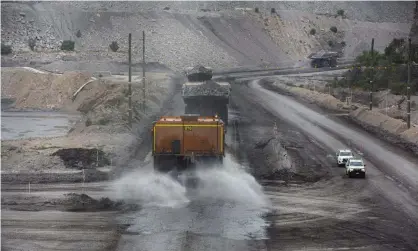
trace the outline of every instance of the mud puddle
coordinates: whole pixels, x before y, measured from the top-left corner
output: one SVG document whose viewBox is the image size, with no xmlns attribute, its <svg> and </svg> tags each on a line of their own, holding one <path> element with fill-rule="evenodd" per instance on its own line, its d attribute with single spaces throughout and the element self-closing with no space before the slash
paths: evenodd
<svg viewBox="0 0 418 251">
<path fill-rule="evenodd" d="M 24 139 L 34 137 L 49 137 L 64 136 L 76 122 L 80 118 L 78 115 L 55 112 L 18 112 L 2 111 L 1 116 L 1 128 L 2 140 Z"/>
</svg>

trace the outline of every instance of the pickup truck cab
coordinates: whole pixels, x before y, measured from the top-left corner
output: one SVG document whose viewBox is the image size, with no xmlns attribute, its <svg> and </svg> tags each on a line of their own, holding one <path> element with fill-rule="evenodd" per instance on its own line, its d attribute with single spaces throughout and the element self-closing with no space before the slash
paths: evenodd
<svg viewBox="0 0 418 251">
<path fill-rule="evenodd" d="M 336 154 L 336 155 L 338 166 L 344 166 L 348 160 L 354 158 L 353 154 L 351 150 L 345 149 L 347 150 L 339 150 Z"/>
<path fill-rule="evenodd" d="M 356 159 L 352 158 L 354 159 L 349 159 L 346 163 L 346 175 L 350 176 L 348 177 L 350 178 L 354 176 L 360 176 L 361 178 L 365 178 L 366 173 L 365 166 L 366 166 L 363 161 L 362 159 Z"/>
</svg>

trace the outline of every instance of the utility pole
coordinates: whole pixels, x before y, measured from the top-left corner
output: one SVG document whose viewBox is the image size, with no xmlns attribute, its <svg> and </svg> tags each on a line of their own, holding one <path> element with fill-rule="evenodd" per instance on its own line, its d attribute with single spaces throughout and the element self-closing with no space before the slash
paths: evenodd
<svg viewBox="0 0 418 251">
<path fill-rule="evenodd" d="M 132 77 L 132 73 L 131 69 L 132 61 L 131 52 L 132 54 L 131 47 L 131 42 L 132 38 L 131 33 L 129 33 L 128 40 L 128 54 L 129 54 L 128 58 L 129 70 L 128 83 L 129 81 L 128 88 L 128 103 L 129 121 L 129 126 L 132 130 L 132 88 L 131 83 Z"/>
<path fill-rule="evenodd" d="M 372 110 L 373 98 L 373 84 L 372 77 L 374 68 L 374 38 L 372 38 L 371 51 L 371 58 L 372 60 L 371 69 L 370 73 L 371 72 L 369 80 L 370 92 L 369 97 L 370 95 L 370 100 L 369 109 Z"/>
<path fill-rule="evenodd" d="M 408 130 L 410 127 L 411 121 L 410 112 L 411 114 L 410 107 L 411 102 L 410 98 L 410 94 L 411 76 L 411 71 L 412 49 L 411 38 L 409 38 L 408 41 L 408 70 L 407 89 L 407 126 Z"/>
<path fill-rule="evenodd" d="M 145 79 L 145 47 L 145 31 L 143 31 L 143 54 L 142 71 L 143 75 L 142 79 L 143 85 L 143 103 L 142 105 L 143 109 L 144 114 L 146 110 L 145 105 L 146 105 L 145 102 L 146 95 L 145 90 L 146 86 Z"/>
</svg>

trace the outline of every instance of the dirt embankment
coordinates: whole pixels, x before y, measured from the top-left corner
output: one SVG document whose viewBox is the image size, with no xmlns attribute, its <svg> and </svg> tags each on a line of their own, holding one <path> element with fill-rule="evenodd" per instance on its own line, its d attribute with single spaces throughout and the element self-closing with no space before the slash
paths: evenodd
<svg viewBox="0 0 418 251">
<path fill-rule="evenodd" d="M 88 74 L 76 72 L 65 73 L 61 75 L 40 73 L 23 69 L 8 69 L 2 77 L 2 94 L 15 99 L 15 108 L 38 109 L 53 108 L 69 112 L 79 112 L 82 116 L 79 122 L 72 128 L 67 136 L 60 137 L 2 141 L 2 182 L 28 182 L 37 183 L 66 181 L 67 182 L 95 181 L 107 179 L 112 175 L 115 167 L 122 165 L 128 160 L 141 142 L 141 137 L 128 128 L 128 92 L 127 77 L 121 76 L 111 76 L 93 80 Z M 169 75 L 162 73 L 147 73 L 146 98 L 145 102 L 146 106 L 145 114 L 142 110 L 142 86 L 136 76 L 133 77 L 132 84 L 133 126 L 146 126 L 147 118 L 152 115 L 160 112 L 165 101 L 173 92 L 175 87 Z M 87 82 L 89 82 L 74 98 L 73 94 Z M 43 91 L 30 91 L 39 89 Z"/>
<path fill-rule="evenodd" d="M 289 85 L 287 78 L 285 81 L 278 79 L 271 81 L 267 80 L 262 83 L 265 87 L 274 90 L 299 98 L 306 102 L 317 104 L 324 109 L 339 112 L 347 113 L 348 120 L 357 124 L 369 131 L 375 133 L 381 137 L 391 142 L 401 146 L 418 154 L 418 127 L 412 127 L 408 129 L 406 124 L 403 120 L 395 119 L 379 112 L 373 110 L 371 111 L 366 107 L 360 104 L 355 104 L 347 105 L 347 103 L 343 102 L 328 94 L 310 90 L 292 85 Z"/>
<path fill-rule="evenodd" d="M 78 88 L 91 79 L 91 74 L 83 72 L 66 72 L 63 74 L 54 74 L 45 72 L 37 71 L 33 69 L 17 68 L 2 68 L 1 77 L 2 86 L 1 84 L 2 97 L 10 98 L 15 100 L 14 107 L 18 109 L 50 109 L 59 110 L 70 104 L 72 95 L 75 93 Z"/>
</svg>

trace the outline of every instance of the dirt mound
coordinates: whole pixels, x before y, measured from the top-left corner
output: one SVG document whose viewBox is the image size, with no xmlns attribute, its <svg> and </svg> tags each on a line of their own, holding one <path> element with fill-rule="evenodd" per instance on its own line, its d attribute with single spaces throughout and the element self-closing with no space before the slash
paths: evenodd
<svg viewBox="0 0 418 251">
<path fill-rule="evenodd" d="M 106 155 L 103 151 L 98 149 L 72 148 L 65 148 L 57 151 L 52 154 L 52 156 L 58 156 L 62 159 L 64 163 L 67 168 L 86 169 L 90 168 L 101 167 L 108 165 L 110 165 L 110 162 Z"/>
<path fill-rule="evenodd" d="M 113 201 L 107 197 L 103 197 L 99 199 L 95 199 L 83 193 L 82 194 L 76 193 L 64 194 L 64 198 L 54 199 L 49 199 L 38 196 L 34 196 L 18 195 L 11 198 L 11 197 L 2 198 L 2 207 L 9 210 L 28 211 L 57 210 L 61 211 L 80 212 L 114 211 L 130 211 L 139 209 L 139 205 L 127 204 L 122 201 Z"/>
<path fill-rule="evenodd" d="M 89 83 L 77 96 L 74 101 L 70 106 L 72 110 L 76 110 L 81 112 L 85 115 L 86 119 L 77 125 L 73 132 L 79 132 L 93 129 L 99 126 L 103 129 L 107 126 L 108 132 L 115 132 L 119 130 L 125 130 L 128 120 L 128 86 L 127 77 L 121 76 L 117 77 L 103 78 Z M 146 107 L 147 113 L 159 110 L 169 92 L 170 87 L 168 77 L 164 74 L 156 74 L 153 75 L 149 74 L 145 92 L 146 100 Z M 133 116 L 134 122 L 138 122 L 145 116 L 142 111 L 143 93 L 142 84 L 134 78 L 132 84 L 132 96 Z"/>
<path fill-rule="evenodd" d="M 83 212 L 90 211 L 98 211 L 115 210 L 121 207 L 124 204 L 121 202 L 116 202 L 112 201 L 108 198 L 102 198 L 98 200 L 94 199 L 86 194 L 71 193 L 65 194 L 65 198 L 54 202 L 61 204 L 66 207 L 66 211 L 85 211 Z"/>
<path fill-rule="evenodd" d="M 400 120 L 395 119 L 378 112 L 372 110 L 372 111 L 368 110 L 367 108 L 361 107 L 363 108 L 359 108 L 351 113 L 351 116 L 358 120 L 362 121 L 361 122 L 369 124 L 371 126 L 379 128 L 393 134 L 399 134 L 403 132 L 407 129 L 407 127 L 406 123 Z"/>
<path fill-rule="evenodd" d="M 91 78 L 91 74 L 80 72 L 66 72 L 62 75 L 47 73 L 37 72 L 21 68 L 2 69 L 1 78 L 2 85 L 1 89 L 2 93 L 2 97 L 6 97 L 15 99 L 15 108 L 24 109 L 60 109 L 70 102 L 74 92 Z"/>
</svg>

